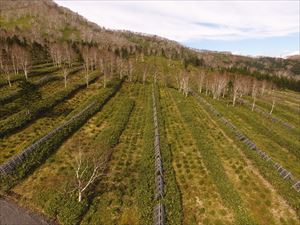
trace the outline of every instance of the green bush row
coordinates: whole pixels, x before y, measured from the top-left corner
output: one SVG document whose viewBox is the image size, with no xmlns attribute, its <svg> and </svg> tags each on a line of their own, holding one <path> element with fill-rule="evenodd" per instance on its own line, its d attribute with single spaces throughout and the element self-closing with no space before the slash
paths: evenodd
<svg viewBox="0 0 300 225">
<path fill-rule="evenodd" d="M 32 107 L 31 111 L 28 115 L 26 109 L 12 115 L 4 120 L 0 121 L 0 137 L 1 137 L 10 133 L 24 126 L 29 122 L 32 121 L 37 118 L 43 113 L 52 108 L 57 104 L 63 101 L 74 93 L 80 89 L 86 87 L 86 82 L 82 81 L 78 83 L 73 85 L 69 85 L 67 88 L 52 95 L 47 98 L 35 103 L 34 107 Z M 98 72 L 93 72 L 90 76 L 90 78 L 91 82 L 96 80 L 99 76 Z"/>
<path fill-rule="evenodd" d="M 36 149 L 25 159 L 21 165 L 18 165 L 12 173 L 8 175 L 1 175 L 0 178 L 1 189 L 7 190 L 17 183 L 21 178 L 23 178 L 29 174 L 37 167 L 44 162 L 53 151 L 58 148 L 61 143 L 68 137 L 77 130 L 93 115 L 102 108 L 105 103 L 118 91 L 122 83 L 121 81 L 115 81 L 113 85 L 109 88 L 105 89 L 101 89 L 98 94 L 91 98 L 97 102 L 93 106 L 89 108 L 83 113 L 78 114 L 77 118 L 71 121 L 71 122 L 64 126 L 46 140 L 36 147 Z"/>
<path fill-rule="evenodd" d="M 209 171 L 219 192 L 221 197 L 226 205 L 231 208 L 234 212 L 236 224 L 243 225 L 255 224 L 249 213 L 245 208 L 244 204 L 241 198 L 228 178 L 222 165 L 222 163 L 219 158 L 215 153 L 213 149 L 213 140 L 210 140 L 208 127 L 204 124 L 198 123 L 195 119 L 197 116 L 190 102 L 189 98 L 185 98 L 176 91 L 171 89 L 172 95 L 176 98 L 178 107 L 184 120 L 189 127 L 193 135 L 199 150 L 203 159 L 204 164 Z"/>
<path fill-rule="evenodd" d="M 167 141 L 165 129 L 165 123 L 160 104 L 160 99 L 159 90 L 155 91 L 157 110 L 158 123 L 159 125 L 160 143 L 161 151 L 163 167 L 164 179 L 164 194 L 163 203 L 165 207 L 166 219 L 166 224 L 175 225 L 182 224 L 183 220 L 183 212 L 181 199 L 181 195 L 176 179 L 174 170 L 172 164 L 172 155 L 170 147 Z"/>
<path fill-rule="evenodd" d="M 299 193 L 297 193 L 295 189 L 290 186 L 293 185 L 289 182 L 284 181 L 283 179 L 274 168 L 271 163 L 264 160 L 254 151 L 246 147 L 242 142 L 238 141 L 234 142 L 239 146 L 239 148 L 243 150 L 247 158 L 252 161 L 252 162 L 259 171 L 262 176 L 270 183 L 287 202 L 291 207 L 295 209 L 296 212 L 299 219 L 300 219 L 300 197 Z M 222 129 L 226 131 L 226 135 L 227 133 L 233 140 L 236 139 L 236 134 L 221 122 L 219 120 L 218 123 Z M 209 110 L 206 106 L 205 108 L 209 113 Z M 260 124 L 256 124 L 257 126 Z"/>
<path fill-rule="evenodd" d="M 255 166 L 259 171 L 262 176 L 270 183 L 287 202 L 292 208 L 294 208 L 299 219 L 300 219 L 300 196 L 298 192 L 293 188 L 291 187 L 291 183 L 287 181 L 284 181 L 283 179 L 272 165 L 268 162 L 264 160 L 254 151 L 249 149 L 241 142 L 236 142 L 239 147 L 243 150 L 248 159 L 250 159 Z M 227 127 L 224 124 L 220 122 L 220 125 L 232 139 L 236 138 L 235 134 Z"/>
<path fill-rule="evenodd" d="M 155 203 L 154 199 L 155 181 L 155 176 L 154 145 L 154 131 L 153 116 L 152 99 L 152 95 L 147 89 L 148 97 L 147 102 L 145 102 L 145 106 L 147 110 L 145 114 L 145 126 L 143 132 L 143 136 L 144 144 L 142 154 L 138 166 L 139 179 L 137 185 L 137 189 L 138 195 L 137 202 L 139 207 L 139 211 L 141 224 L 146 225 L 153 225 L 153 210 Z M 150 86 L 147 85 L 148 90 Z"/>
<path fill-rule="evenodd" d="M 57 67 L 52 66 L 52 67 L 39 68 L 35 69 L 28 73 L 28 77 L 31 77 L 38 76 L 46 74 L 55 72 L 59 70 L 59 68 Z M 16 75 L 12 75 L 11 77 L 11 81 L 12 83 L 16 81 L 24 79 L 24 75 L 22 71 L 20 71 L 20 73 Z M 7 85 L 8 85 L 8 83 L 6 79 L 0 79 L 0 87 Z"/>
<path fill-rule="evenodd" d="M 13 101 L 20 96 L 20 93 L 18 89 L 1 96 L 0 97 L 0 104 L 5 104 L 9 102 Z M 63 77 L 62 76 L 52 75 L 51 74 L 49 75 L 44 77 L 33 83 L 38 86 L 42 86 L 47 83 L 51 81 L 63 79 Z M 81 66 L 79 67 L 74 68 L 69 71 L 68 75 L 71 75 L 81 70 L 82 68 Z"/>
<path fill-rule="evenodd" d="M 54 218 L 57 218 L 61 224 L 66 225 L 70 225 L 79 224 L 83 216 L 87 211 L 88 207 L 91 203 L 95 195 L 93 186 L 91 187 L 81 203 L 78 202 L 76 193 L 65 196 L 58 193 L 52 193 L 48 199 L 44 197 L 46 202 L 42 203 L 45 210 L 47 214 Z M 95 139 L 93 145 L 98 147 L 97 151 L 101 157 L 110 158 L 113 151 L 112 149 L 116 146 L 123 131 L 125 129 L 134 106 L 134 101 L 127 98 L 124 98 L 121 103 L 113 114 L 111 118 L 109 118 L 109 126 L 103 129 Z M 91 209 L 91 214 L 86 216 L 90 217 L 89 218 L 89 224 L 97 224 L 97 219 L 98 215 L 94 215 Z M 103 168 L 104 171 L 106 168 Z"/>
<path fill-rule="evenodd" d="M 117 112 L 111 119 L 111 126 L 108 127 L 103 130 L 95 139 L 96 143 L 99 143 L 104 150 L 113 148 L 118 142 L 119 138 L 126 126 L 128 122 L 129 118 L 134 106 L 134 101 L 130 99 L 126 98 L 122 102 L 120 106 L 118 107 Z"/>
</svg>

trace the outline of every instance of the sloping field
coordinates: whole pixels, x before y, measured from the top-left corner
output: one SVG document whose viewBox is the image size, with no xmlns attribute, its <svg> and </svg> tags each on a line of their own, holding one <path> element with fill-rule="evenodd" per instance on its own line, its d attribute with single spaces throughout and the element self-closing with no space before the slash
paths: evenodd
<svg viewBox="0 0 300 225">
<path fill-rule="evenodd" d="M 146 84 L 125 82 L 120 89 L 93 115 L 46 156 L 45 160 L 28 171 L 25 176 L 17 175 L 12 185 L 7 187 L 12 196 L 17 196 L 18 203 L 44 214 L 60 224 L 153 224 L 153 221 L 164 221 L 164 224 L 270 224 L 299 225 L 299 209 L 300 197 L 292 183 L 280 176 L 274 167 L 270 165 L 240 141 L 234 135 L 211 110 L 208 105 L 213 107 L 232 123 L 258 147 L 271 156 L 273 161 L 280 163 L 284 168 L 291 172 L 296 179 L 300 178 L 299 155 L 299 124 L 293 123 L 295 129 L 287 129 L 243 105 L 231 107 L 226 99 L 216 100 L 202 94 L 197 98 L 192 95 L 186 97 L 175 89 Z M 96 93 L 105 92 L 106 88 L 100 88 L 97 82 L 86 88 L 81 89 L 23 128 L 1 139 L 1 161 L 4 162 L 27 147 L 57 126 L 75 115 L 88 104 Z M 84 192 L 82 201 L 78 203 L 78 194 L 76 187 L 76 158 L 80 152 L 87 156 L 106 158 L 100 178 Z M 290 118 L 295 117 L 297 112 L 291 108 L 278 106 L 279 110 L 290 112 Z M 158 174 L 163 178 L 158 188 L 157 178 Z M 161 172 L 157 166 L 157 156 L 162 166 Z M 292 102 L 294 95 L 286 97 Z M 258 105 L 264 107 L 262 98 Z M 155 150 L 158 142 L 160 153 Z M 274 115 L 279 117 L 283 112 Z M 281 117 L 291 122 L 287 117 Z"/>
</svg>

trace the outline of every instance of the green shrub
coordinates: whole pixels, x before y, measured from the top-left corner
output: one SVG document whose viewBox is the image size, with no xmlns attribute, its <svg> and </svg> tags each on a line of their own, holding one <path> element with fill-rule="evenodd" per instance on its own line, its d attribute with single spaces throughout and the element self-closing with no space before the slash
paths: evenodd
<svg viewBox="0 0 300 225">
<path fill-rule="evenodd" d="M 48 158 L 49 154 L 51 154 L 54 150 L 58 148 L 61 143 L 68 137 L 78 129 L 93 115 L 102 108 L 105 103 L 118 91 L 120 87 L 122 82 L 117 81 L 109 88 L 100 90 L 99 93 L 92 97 L 87 101 L 97 101 L 94 105 L 81 114 L 74 120 L 64 126 L 46 140 L 36 147 L 36 149 L 25 159 L 21 165 L 18 165 L 12 173 L 8 175 L 1 175 L 0 177 L 1 189 L 8 189 L 18 182 L 18 180 L 26 176 L 44 161 Z"/>
<path fill-rule="evenodd" d="M 54 94 L 46 99 L 37 102 L 31 110 L 30 114 L 27 114 L 26 110 L 25 109 L 17 113 L 16 113 L 9 117 L 4 120 L 0 121 L 0 137 L 1 137 L 10 133 L 24 126 L 31 121 L 32 121 L 37 118 L 42 114 L 53 107 L 57 104 L 63 101 L 74 93 L 80 89 L 85 87 L 86 83 L 85 82 L 82 82 L 75 84 L 72 86 L 70 86 L 61 91 Z M 97 79 L 99 75 L 97 73 L 93 73 L 92 75 L 91 73 L 91 81 L 93 81 Z"/>
<path fill-rule="evenodd" d="M 209 127 L 203 125 L 197 122 L 196 118 L 197 116 L 193 107 L 190 102 L 189 98 L 185 98 L 176 91 L 174 90 L 170 90 L 178 103 L 178 107 L 185 122 L 189 127 L 196 141 L 196 143 L 203 159 L 204 163 L 206 167 L 209 171 L 219 192 L 221 197 L 224 201 L 224 203 L 234 211 L 236 223 L 241 225 L 248 224 L 255 224 L 253 220 L 246 209 L 242 200 L 238 193 L 234 188 L 232 184 L 229 180 L 225 172 L 221 162 L 219 158 L 213 150 L 213 142 L 208 140 L 208 135 L 207 135 Z M 197 126 L 194 125 L 197 124 Z"/>
<path fill-rule="evenodd" d="M 166 135 L 165 128 L 165 124 L 164 117 L 161 112 L 159 91 L 155 91 L 157 110 L 158 122 L 159 126 L 160 140 L 162 160 L 164 172 L 165 193 L 164 197 L 163 202 L 165 206 L 166 214 L 166 223 L 173 225 L 178 224 L 182 224 L 183 218 L 183 212 L 180 191 L 176 180 L 175 173 L 174 169 L 172 165 L 172 158 L 171 147 L 168 145 Z"/>
</svg>

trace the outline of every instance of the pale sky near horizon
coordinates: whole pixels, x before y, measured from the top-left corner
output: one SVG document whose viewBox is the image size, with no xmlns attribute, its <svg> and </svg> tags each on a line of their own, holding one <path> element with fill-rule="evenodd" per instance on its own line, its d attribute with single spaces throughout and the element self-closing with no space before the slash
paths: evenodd
<svg viewBox="0 0 300 225">
<path fill-rule="evenodd" d="M 273 0 L 260 1 L 256 0 L 250 1 L 233 1 L 162 1 L 108 1 L 96 0 L 92 1 L 86 0 L 54 0 L 59 5 L 64 6 L 76 12 L 89 20 L 107 28 L 121 30 L 128 30 L 132 31 L 158 35 L 176 41 L 193 48 L 221 51 L 230 51 L 237 54 L 249 55 L 284 56 L 292 54 L 299 54 L 300 5 L 299 0 Z"/>
</svg>

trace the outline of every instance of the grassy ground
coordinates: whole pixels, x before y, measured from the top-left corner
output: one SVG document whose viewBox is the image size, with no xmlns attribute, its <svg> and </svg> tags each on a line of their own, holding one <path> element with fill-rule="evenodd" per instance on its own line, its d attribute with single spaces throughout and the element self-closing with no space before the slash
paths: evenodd
<svg viewBox="0 0 300 225">
<path fill-rule="evenodd" d="M 166 131 L 167 139 L 171 149 L 173 159 L 172 162 L 176 175 L 176 179 L 182 194 L 183 214 L 183 223 L 188 224 L 211 223 L 223 221 L 226 224 L 233 224 L 233 214 L 231 209 L 224 205 L 212 178 L 208 170 L 204 164 L 203 159 L 199 151 L 195 140 L 189 128 L 183 119 L 175 101 L 167 89 L 161 89 L 160 93 L 161 97 L 162 113 L 165 119 Z"/>
<path fill-rule="evenodd" d="M 297 218 L 295 210 L 285 202 L 284 198 L 279 195 L 276 191 L 260 173 L 259 171 L 243 153 L 239 146 L 234 143 L 235 140 L 230 138 L 229 136 L 218 127 L 218 125 L 200 105 L 196 102 L 194 102 L 194 115 L 197 119 L 199 123 L 205 124 L 209 127 L 211 139 L 215 146 L 215 152 L 220 158 L 226 173 L 231 182 L 241 197 L 249 213 L 254 220 L 255 223 L 260 224 L 266 224 L 266 220 L 270 224 L 297 224 Z"/>
<path fill-rule="evenodd" d="M 60 69 L 54 66 L 49 67 L 47 66 L 45 67 L 41 65 L 41 67 L 35 68 L 32 69 L 28 74 L 28 80 L 31 81 L 35 81 L 47 74 L 52 73 L 53 73 L 59 70 Z M 19 70 L 19 73 L 15 75 L 16 74 L 11 74 L 10 79 L 13 87 L 14 85 L 15 87 L 15 83 L 25 78 L 24 73 L 22 70 Z M 7 81 L 6 76 L 1 76 L 0 79 L 0 84 L 1 90 L 11 90 Z"/>
<path fill-rule="evenodd" d="M 95 91 L 99 88 L 99 83 L 93 83 L 89 88 L 81 90 L 73 95 L 65 101 L 59 104 L 47 113 L 42 117 L 32 122 L 22 129 L 10 135 L 3 137 L 0 143 L 1 152 L 0 153 L 0 163 L 4 162 L 7 159 L 22 150 L 29 145 L 42 136 L 48 133 L 52 129 L 60 123 L 67 115 L 81 103 L 93 95 Z"/>
<path fill-rule="evenodd" d="M 126 83 L 110 101 L 82 127 L 59 147 L 53 155 L 31 175 L 11 190 L 18 196 L 19 203 L 32 208 L 58 220 L 62 224 L 116 224 L 120 225 L 137 224 L 149 225 L 153 223 L 154 189 L 154 172 L 153 127 L 151 86 L 137 83 Z M 179 224 L 191 225 L 196 224 L 215 225 L 228 224 L 299 225 L 300 199 L 288 184 L 284 183 L 276 172 L 245 146 L 237 141 L 234 137 L 207 109 L 191 96 L 186 98 L 175 89 L 160 87 L 157 95 L 158 113 L 161 138 L 161 147 L 164 171 L 165 193 L 163 201 L 166 209 L 166 223 L 170 225 Z M 300 145 L 296 106 L 300 101 L 294 92 L 278 92 L 278 98 L 286 100 L 279 102 L 274 112 L 275 116 L 293 124 L 297 129 L 289 130 L 240 105 L 234 107 L 228 106 L 229 100 L 213 100 L 209 97 L 201 95 L 230 120 L 262 149 L 294 174 L 300 177 L 299 154 Z M 94 83 L 89 88 L 81 90 L 21 130 L 1 140 L 0 163 L 15 154 L 46 133 L 66 118 L 69 113 L 93 94 L 100 84 Z M 74 164 L 79 145 L 84 153 L 90 154 L 94 146 L 96 142 L 100 152 L 108 149 L 102 147 L 106 143 L 111 144 L 112 154 L 104 177 L 87 192 L 82 203 L 76 202 L 76 194 L 70 192 L 74 178 Z M 43 86 L 41 90 L 45 96 L 63 87 L 63 81 L 55 81 Z M 260 107 L 268 109 L 270 102 L 267 98 L 261 98 L 256 102 Z M 69 78 L 69 85 L 83 79 L 83 75 L 79 73 Z M 157 61 L 159 71 L 171 70 L 165 66 L 166 62 Z M 133 112 L 124 111 L 124 106 L 134 103 Z M 140 79 L 138 72 L 144 69 L 138 66 L 135 72 L 135 79 Z M 172 68 L 177 70 L 182 65 L 175 63 Z M 147 58 L 145 64 L 154 62 L 153 58 Z M 123 116 L 123 127 L 118 125 Z"/>
<path fill-rule="evenodd" d="M 82 224 L 142 224 L 138 202 L 139 186 L 137 185 L 141 175 L 141 171 L 139 171 L 139 164 L 142 163 L 141 159 L 145 141 L 143 139 L 143 134 L 147 119 L 144 115 L 146 114 L 149 109 L 150 104 L 149 103 L 150 90 L 149 85 L 144 86 L 140 84 L 131 85 L 127 94 L 133 99 L 135 100 L 135 108 L 130 118 L 126 129 L 120 138 L 120 143 L 115 147 L 109 168 L 105 177 L 97 187 L 96 196 L 89 211 L 82 221 Z"/>
<path fill-rule="evenodd" d="M 98 113 L 94 116 L 78 131 L 63 144 L 46 162 L 27 179 L 12 190 L 20 195 L 20 203 L 23 204 L 29 205 L 45 213 L 51 217 L 58 218 L 59 221 L 64 224 L 73 224 L 69 221 L 78 221 L 84 208 L 85 208 L 88 203 L 87 199 L 80 204 L 73 200 L 74 199 L 64 192 L 65 184 L 70 184 L 74 178 L 74 173 L 73 166 L 75 162 L 74 156 L 78 153 L 79 144 L 84 154 L 88 154 L 92 149 L 91 143 L 100 135 L 115 123 L 113 119 L 118 113 L 119 106 L 124 100 L 124 92 L 122 88 L 120 92 L 114 97 L 104 106 L 103 110 Z M 61 193 L 65 193 L 71 199 L 67 199 L 65 204 L 61 204 L 55 201 L 57 198 L 61 198 Z M 71 203 L 73 208 L 72 210 L 68 208 Z M 102 146 L 99 142 L 97 146 Z"/>
<path fill-rule="evenodd" d="M 298 132 L 300 132 L 300 125 L 299 127 L 300 122 L 300 118 L 299 116 L 300 110 L 299 105 L 300 107 L 300 103 L 292 102 L 292 98 L 288 96 L 286 97 L 282 94 L 277 94 L 281 97 L 276 101 L 275 106 L 272 115 L 273 116 L 278 118 L 290 124 L 295 127 Z M 268 96 L 263 96 L 259 98 L 258 97 L 256 104 L 267 112 L 269 113 L 271 109 L 272 102 L 272 98 Z M 249 97 L 246 98 L 252 103 L 252 99 Z"/>
<path fill-rule="evenodd" d="M 299 155 L 299 151 L 298 151 L 300 144 L 299 135 L 297 135 L 297 131 L 291 130 L 287 130 L 277 123 L 273 123 L 268 119 L 252 111 L 245 107 L 240 107 L 238 106 L 234 107 L 227 105 L 225 101 L 222 100 L 218 101 L 214 101 L 209 97 L 205 98 L 216 107 L 224 116 L 232 121 L 235 125 L 251 139 L 257 144 L 257 146 L 269 154 L 273 159 L 281 164 L 295 175 L 300 178 Z"/>
<path fill-rule="evenodd" d="M 1 119 L 5 119 L 11 115 L 21 110 L 22 110 L 22 98 L 18 98 L 14 100 L 5 104 L 0 107 L 0 113 Z M 55 80 L 53 81 L 48 82 L 44 85 L 42 85 L 39 89 L 43 99 L 44 99 L 50 96 L 54 93 L 63 89 L 64 87 L 64 81 L 62 80 Z M 83 79 L 83 73 L 79 71 L 69 76 L 68 81 L 69 79 L 68 85 L 72 85 L 78 81 Z M 59 72 L 61 77 L 62 76 L 60 71 L 58 71 L 58 72 L 53 75 L 59 76 Z"/>
</svg>

